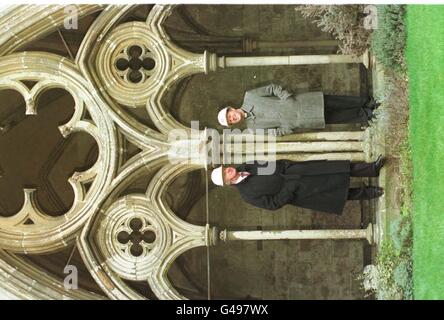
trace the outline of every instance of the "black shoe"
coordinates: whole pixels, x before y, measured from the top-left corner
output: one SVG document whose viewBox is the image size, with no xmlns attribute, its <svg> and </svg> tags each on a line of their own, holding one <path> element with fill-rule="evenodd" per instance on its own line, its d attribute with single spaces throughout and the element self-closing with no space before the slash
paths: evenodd
<svg viewBox="0 0 444 320">
<path fill-rule="evenodd" d="M 367 122 L 361 123 L 360 130 L 365 130 L 370 127 L 371 127 L 372 123 L 368 121 Z"/>
<path fill-rule="evenodd" d="M 377 198 L 382 196 L 383 194 L 384 196 L 384 189 L 381 187 L 375 186 L 373 187 L 367 187 L 368 189 L 368 195 L 372 198 Z"/>
<path fill-rule="evenodd" d="M 370 126 L 370 121 L 374 119 L 375 117 L 374 113 L 372 109 L 368 107 L 365 107 L 361 109 L 360 114 L 362 120 L 361 124 L 363 124 L 369 126 Z"/>
<path fill-rule="evenodd" d="M 381 104 L 381 103 L 376 101 L 371 95 L 369 98 L 369 99 L 366 104 L 365 107 L 369 108 L 373 110 L 376 110 Z"/>
<path fill-rule="evenodd" d="M 375 102 L 374 104 L 369 107 L 373 110 L 375 110 L 382 104 L 379 102 Z"/>
<path fill-rule="evenodd" d="M 368 200 L 380 197 L 384 194 L 384 192 L 383 188 L 375 186 L 362 186 L 360 189 L 359 193 L 356 195 L 354 195 L 353 200 Z"/>
<path fill-rule="evenodd" d="M 378 198 L 384 194 L 384 189 L 380 187 L 365 187 L 364 190 L 364 198 L 367 199 L 371 199 Z"/>
<path fill-rule="evenodd" d="M 379 173 L 382 167 L 384 166 L 385 162 L 385 158 L 381 155 L 380 154 L 375 162 L 374 161 L 374 166 L 375 170 L 379 176 Z"/>
</svg>

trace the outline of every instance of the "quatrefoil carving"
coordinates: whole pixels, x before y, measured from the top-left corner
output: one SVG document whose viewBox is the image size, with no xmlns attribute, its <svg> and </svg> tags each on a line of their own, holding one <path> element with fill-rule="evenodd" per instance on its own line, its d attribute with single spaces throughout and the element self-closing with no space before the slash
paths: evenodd
<svg viewBox="0 0 444 320">
<path fill-rule="evenodd" d="M 137 257 L 143 254 L 144 249 L 150 252 L 156 239 L 156 235 L 148 221 L 144 227 L 144 222 L 138 218 L 133 218 L 129 224 L 131 231 L 129 232 L 124 230 L 119 232 L 117 238 L 120 243 L 129 246 L 129 251 L 133 256 Z"/>
<path fill-rule="evenodd" d="M 149 77 L 153 75 L 156 64 L 155 58 L 151 51 L 143 45 L 132 45 L 122 50 L 120 54 L 116 57 L 115 61 L 115 65 L 116 71 L 125 81 L 135 84 L 142 83 L 146 81 Z"/>
</svg>

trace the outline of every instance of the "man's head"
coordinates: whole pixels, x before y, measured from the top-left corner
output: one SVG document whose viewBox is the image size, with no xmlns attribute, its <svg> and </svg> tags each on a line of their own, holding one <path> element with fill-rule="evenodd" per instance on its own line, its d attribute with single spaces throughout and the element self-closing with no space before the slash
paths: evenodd
<svg viewBox="0 0 444 320">
<path fill-rule="evenodd" d="M 240 173 L 238 172 L 236 168 L 228 166 L 228 167 L 221 166 L 219 167 L 214 169 L 211 174 L 211 178 L 214 184 L 221 186 L 225 185 L 229 185 L 235 183 L 239 177 Z"/>
<path fill-rule="evenodd" d="M 239 123 L 243 120 L 245 116 L 244 112 L 240 109 L 236 109 L 232 107 L 226 107 L 221 110 L 218 114 L 218 120 L 220 124 L 224 126 L 228 126 Z"/>
</svg>

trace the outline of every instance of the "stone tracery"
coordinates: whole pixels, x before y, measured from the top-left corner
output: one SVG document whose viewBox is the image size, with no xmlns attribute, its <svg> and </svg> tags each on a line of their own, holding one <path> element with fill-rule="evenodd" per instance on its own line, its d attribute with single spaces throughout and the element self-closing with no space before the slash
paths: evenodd
<svg viewBox="0 0 444 320">
<path fill-rule="evenodd" d="M 105 172 L 98 170 L 104 165 L 114 168 L 115 155 L 111 155 L 115 148 L 115 138 L 112 129 L 112 124 L 104 115 L 105 110 L 99 104 L 95 98 L 88 93 L 90 90 L 79 74 L 72 63 L 52 54 L 34 53 L 23 53 L 6 56 L 0 59 L 1 70 L 0 81 L 2 88 L 16 89 L 22 94 L 26 102 L 26 114 L 31 115 L 37 113 L 35 101 L 42 91 L 55 87 L 61 87 L 69 92 L 75 100 L 75 111 L 71 119 L 59 128 L 64 137 L 75 131 L 83 131 L 93 136 L 99 147 L 100 156 L 96 164 L 85 172 L 75 172 L 69 181 L 74 191 L 74 203 L 71 209 L 62 217 L 50 217 L 41 212 L 33 198 L 33 190 L 25 189 L 25 201 L 22 209 L 14 216 L 7 218 L 2 218 L 0 240 L 3 248 L 19 252 L 41 253 L 61 248 L 72 242 L 76 234 L 88 216 L 88 212 L 101 191 L 109 182 L 111 177 Z M 38 82 L 30 90 L 18 81 L 31 80 Z M 82 184 L 94 180 L 91 189 L 85 194 Z M 86 109 L 91 114 L 92 121 L 82 119 Z M 28 218 L 35 223 L 31 225 L 23 225 Z"/>
<path fill-rule="evenodd" d="M 173 83 L 193 74 L 214 71 L 217 67 L 216 57 L 206 52 L 198 54 L 188 52 L 175 45 L 162 28 L 162 24 L 175 6 L 157 5 L 152 8 L 146 22 L 117 23 L 134 6 L 107 6 L 91 26 L 74 61 L 48 53 L 40 52 L 10 53 L 22 44 L 62 25 L 63 7 L 53 8 L 53 14 L 58 17 L 50 27 L 44 27 L 39 35 L 31 26 L 43 24 L 48 15 L 41 12 L 35 14 L 29 24 L 29 31 L 13 45 L 10 38 L 0 39 L 0 89 L 14 89 L 21 93 L 26 103 L 26 115 L 37 114 L 35 99 L 47 88 L 60 87 L 68 91 L 75 99 L 75 111 L 73 117 L 59 129 L 64 136 L 76 131 L 83 131 L 93 136 L 99 147 L 99 157 L 95 165 L 84 172 L 76 172 L 69 181 L 75 193 L 74 206 L 62 217 L 52 218 L 45 215 L 34 202 L 32 190 L 26 189 L 23 209 L 11 218 L 0 218 L 0 247 L 13 252 L 28 253 L 42 253 L 56 251 L 76 241 L 81 255 L 94 278 L 108 297 L 118 299 L 124 298 L 139 299 L 144 298 L 128 286 L 122 279 L 147 281 L 158 299 L 181 299 L 186 298 L 176 291 L 167 278 L 168 269 L 177 256 L 192 248 L 212 245 L 218 235 L 208 226 L 193 225 L 178 218 L 166 203 L 164 196 L 167 188 L 177 176 L 202 167 L 207 163 L 182 161 L 180 154 L 172 154 L 179 159 L 175 165 L 168 163 L 172 147 L 167 141 L 168 133 L 175 128 L 190 129 L 180 124 L 162 105 L 161 99 Z M 119 197 L 119 192 L 142 172 L 150 172 L 160 167 L 144 194 L 135 194 Z M 136 108 L 145 107 L 158 131 L 146 127 L 123 112 L 119 104 Z M 123 164 L 121 139 L 127 139 L 143 150 Z M 361 135 L 351 137 L 356 146 L 350 153 L 340 156 L 357 159 L 363 157 Z M 99 10 L 99 6 L 80 6 L 80 14 L 86 14 Z M 29 14 L 33 6 L 16 8 L 17 16 Z M 34 80 L 37 84 L 30 90 L 20 81 Z M 328 133 L 314 138 L 317 142 L 329 140 Z M 71 295 L 71 298 L 93 298 L 86 293 Z M 49 297 L 60 298 L 60 292 L 50 292 Z M 332 146 L 332 151 L 345 151 L 336 146 Z M 82 185 L 92 182 L 87 192 Z M 83 118 L 86 111 L 90 114 L 91 120 Z M 0 21 L 4 27 L 10 26 L 8 22 Z M 29 218 L 34 224 L 24 225 Z M 281 145 L 283 151 L 292 149 Z"/>
</svg>

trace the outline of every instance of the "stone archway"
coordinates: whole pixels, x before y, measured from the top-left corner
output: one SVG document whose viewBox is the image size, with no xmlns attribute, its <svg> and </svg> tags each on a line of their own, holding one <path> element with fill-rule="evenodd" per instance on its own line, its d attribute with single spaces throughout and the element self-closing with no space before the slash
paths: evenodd
<svg viewBox="0 0 444 320">
<path fill-rule="evenodd" d="M 69 180 L 75 194 L 72 208 L 61 218 L 49 218 L 34 202 L 32 190 L 25 190 L 26 200 L 20 212 L 11 218 L 0 218 L 0 244 L 2 257 L 0 267 L 7 272 L 17 266 L 24 270 L 13 279 L 18 288 L 7 288 L 19 297 L 72 298 L 100 298 L 83 291 L 76 293 L 65 292 L 59 280 L 41 296 L 36 293 L 53 280 L 14 256 L 11 252 L 33 254 L 54 252 L 75 244 L 92 276 L 106 295 L 112 299 L 141 299 L 145 298 L 124 281 L 145 281 L 159 299 L 185 299 L 168 280 L 168 270 L 178 256 L 193 248 L 210 246 L 218 235 L 209 225 L 195 225 L 183 220 L 169 207 L 164 198 L 166 190 L 175 178 L 187 172 L 205 167 L 207 163 L 195 158 L 190 159 L 189 144 L 197 145 L 207 142 L 201 131 L 196 139 L 186 138 L 175 144 L 168 140 L 169 131 L 180 128 L 189 135 L 191 129 L 174 119 L 161 100 L 172 85 L 182 79 L 198 73 L 206 73 L 225 67 L 246 65 L 244 57 L 221 57 L 205 52 L 199 54 L 186 51 L 172 42 L 161 26 L 175 6 L 157 5 L 152 8 L 146 21 L 120 22 L 135 6 L 77 6 L 82 16 L 103 9 L 88 30 L 74 59 L 64 57 L 46 52 L 16 52 L 28 42 L 60 27 L 64 17 L 64 6 L 52 6 L 45 11 L 32 6 L 19 6 L 9 13 L 18 17 L 14 22 L 0 20 L 0 25 L 5 25 L 15 32 L 6 32 L 0 40 L 0 87 L 15 89 L 21 93 L 26 104 L 26 114 L 37 113 L 35 100 L 39 93 L 49 88 L 60 87 L 69 92 L 75 100 L 75 110 L 71 119 L 59 128 L 63 137 L 80 130 L 95 139 L 99 149 L 97 161 L 89 170 L 74 173 Z M 278 144 L 280 155 L 301 160 L 338 157 L 359 159 L 364 158 L 362 133 L 314 133 L 295 136 Z M 330 56 L 317 61 L 293 56 L 273 59 L 253 59 L 256 66 L 265 63 L 288 64 L 314 62 L 361 62 L 362 58 Z M 148 171 L 153 177 L 144 193 L 121 194 L 139 175 Z M 150 127 L 133 118 L 121 105 L 131 108 L 145 108 L 155 128 Z M 23 293 L 19 285 L 35 277 L 32 293 Z M 126 159 L 125 147 L 129 143 L 140 151 Z M 316 154 L 300 154 L 307 145 L 314 145 Z M 33 81 L 37 83 L 30 89 L 22 81 Z M 343 153 L 345 145 L 352 145 L 349 153 Z M 329 145 L 328 154 L 323 154 L 325 145 L 324 141 Z M 33 225 L 25 224 L 28 218 L 32 218 Z M 174 164 L 170 163 L 171 158 L 178 161 Z M 26 20 L 25 26 L 19 24 Z"/>
</svg>

